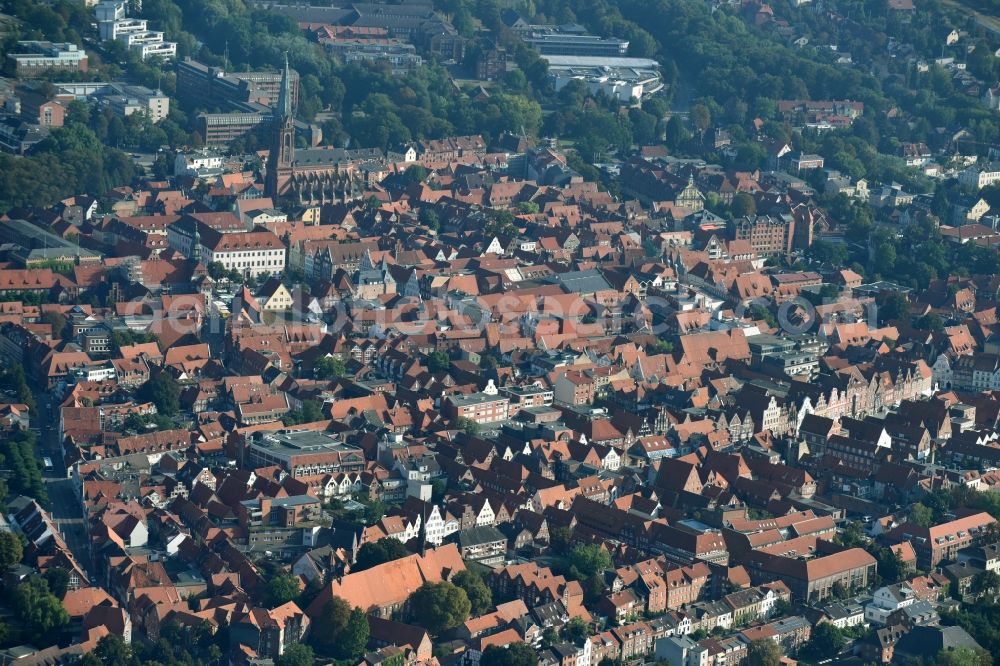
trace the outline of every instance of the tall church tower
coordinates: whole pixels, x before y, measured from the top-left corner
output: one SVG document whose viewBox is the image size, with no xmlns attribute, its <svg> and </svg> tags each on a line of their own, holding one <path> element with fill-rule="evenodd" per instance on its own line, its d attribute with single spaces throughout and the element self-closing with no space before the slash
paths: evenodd
<svg viewBox="0 0 1000 666">
<path fill-rule="evenodd" d="M 291 83 L 290 71 L 286 52 L 278 104 L 273 111 L 272 138 L 268 160 L 265 187 L 265 196 L 271 197 L 277 202 L 281 185 L 286 180 L 294 162 L 295 152 L 295 139 L 293 121 Z"/>
</svg>

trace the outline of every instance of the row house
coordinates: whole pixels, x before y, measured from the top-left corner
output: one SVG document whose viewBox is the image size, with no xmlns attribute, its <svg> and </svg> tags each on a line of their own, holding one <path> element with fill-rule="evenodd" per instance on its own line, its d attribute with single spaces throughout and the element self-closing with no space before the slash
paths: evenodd
<svg viewBox="0 0 1000 666">
<path fill-rule="evenodd" d="M 723 564 L 729 561 L 729 553 L 721 532 L 713 529 L 700 532 L 655 522 L 649 528 L 650 549 L 654 552 L 662 553 L 667 559 L 680 564 L 688 564 L 698 561 Z"/>
<path fill-rule="evenodd" d="M 812 625 L 803 616 L 791 616 L 776 620 L 767 624 L 746 629 L 740 633 L 741 637 L 749 643 L 759 640 L 771 640 L 778 644 L 786 654 L 793 654 L 811 638 Z"/>
<path fill-rule="evenodd" d="M 633 624 L 612 628 L 611 632 L 620 644 L 620 658 L 624 661 L 643 657 L 653 652 L 654 642 L 654 632 L 651 626 L 645 622 L 638 622 Z"/>
<path fill-rule="evenodd" d="M 581 607 L 583 599 L 583 589 L 577 581 L 567 581 L 562 575 L 556 575 L 547 567 L 542 566 L 535 562 L 528 563 L 511 565 L 494 572 L 490 582 L 498 596 L 520 598 L 530 606 L 556 601 L 560 601 L 570 612 Z"/>
<path fill-rule="evenodd" d="M 959 551 L 967 547 L 980 545 L 985 537 L 991 533 L 990 527 L 996 523 L 995 519 L 986 512 L 981 512 L 929 527 L 923 527 L 908 522 L 887 533 L 886 537 L 890 542 L 897 543 L 909 540 L 917 554 L 917 564 L 921 569 L 932 570 L 942 562 L 955 560 Z"/>
</svg>

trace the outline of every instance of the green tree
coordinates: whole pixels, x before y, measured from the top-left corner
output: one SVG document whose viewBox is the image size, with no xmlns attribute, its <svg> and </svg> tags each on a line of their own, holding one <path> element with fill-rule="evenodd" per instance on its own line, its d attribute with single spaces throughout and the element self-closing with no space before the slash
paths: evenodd
<svg viewBox="0 0 1000 666">
<path fill-rule="evenodd" d="M 161 370 L 140 387 L 138 394 L 141 399 L 153 402 L 159 413 L 168 416 L 175 416 L 180 411 L 180 388 L 176 379 L 165 370 Z"/>
<path fill-rule="evenodd" d="M 611 566 L 611 555 L 599 544 L 576 544 L 570 548 L 566 563 L 568 567 L 568 575 L 575 580 L 579 580 L 600 574 Z"/>
<path fill-rule="evenodd" d="M 1000 605 L 990 601 L 982 600 L 972 604 L 966 605 L 956 610 L 943 610 L 941 624 L 946 625 L 956 625 L 962 627 L 981 645 L 992 654 L 996 654 L 1000 647 Z"/>
<path fill-rule="evenodd" d="M 46 311 L 40 318 L 42 322 L 50 325 L 54 336 L 62 338 L 67 332 L 67 319 L 62 313 L 55 311 Z"/>
<path fill-rule="evenodd" d="M 405 170 L 403 174 L 404 180 L 409 184 L 419 184 L 424 182 L 429 176 L 430 172 L 427 168 L 420 165 L 412 165 Z"/>
<path fill-rule="evenodd" d="M 879 318 L 883 323 L 894 320 L 908 321 L 910 317 L 909 303 L 905 295 L 898 292 L 893 292 L 884 303 L 880 305 L 878 313 Z"/>
<path fill-rule="evenodd" d="M 458 573 L 453 577 L 452 582 L 465 591 L 471 605 L 471 615 L 476 616 L 482 615 L 492 607 L 492 594 L 489 588 L 485 584 L 481 576 L 471 570 L 467 569 Z"/>
<path fill-rule="evenodd" d="M 34 498 L 43 504 L 47 503 L 47 492 L 41 471 L 40 458 L 36 446 L 37 437 L 34 432 L 27 430 L 9 434 L 4 438 L 0 438 L 0 456 L 4 461 L 4 467 L 10 471 L 7 482 L 14 492 Z"/>
<path fill-rule="evenodd" d="M 370 629 L 366 614 L 359 608 L 354 608 L 349 615 L 347 622 L 339 638 L 337 656 L 342 659 L 356 660 L 364 654 L 369 639 Z"/>
<path fill-rule="evenodd" d="M 690 116 L 692 122 L 699 133 L 699 139 L 703 141 L 705 132 L 711 124 L 711 113 L 708 107 L 703 104 L 694 104 L 690 110 Z"/>
<path fill-rule="evenodd" d="M 891 274 L 895 266 L 897 259 L 897 255 L 896 248 L 890 243 L 886 242 L 878 246 L 875 253 L 875 263 L 879 272 L 887 275 Z"/>
<path fill-rule="evenodd" d="M 655 355 L 672 353 L 674 350 L 674 346 L 672 342 L 658 338 L 652 345 L 648 345 L 649 353 Z"/>
<path fill-rule="evenodd" d="M 266 597 L 269 608 L 274 608 L 297 599 L 300 593 L 299 577 L 287 572 L 283 572 L 270 578 L 266 584 Z"/>
<path fill-rule="evenodd" d="M 480 666 L 537 666 L 538 658 L 536 650 L 523 642 L 515 642 L 504 647 L 493 645 L 488 646 L 483 652 L 480 659 Z"/>
<path fill-rule="evenodd" d="M 916 525 L 923 527 L 931 527 L 934 523 L 934 515 L 932 510 L 922 503 L 918 502 L 911 506 L 909 513 L 908 520 Z"/>
<path fill-rule="evenodd" d="M 549 541 L 551 549 L 555 554 L 562 555 L 568 554 L 573 540 L 573 533 L 571 529 L 566 527 L 557 527 L 550 530 L 549 537 Z"/>
<path fill-rule="evenodd" d="M 681 147 L 690 140 L 690 134 L 685 126 L 681 117 L 677 115 L 673 115 L 667 123 L 666 130 L 665 141 L 667 146 L 672 149 L 677 149 Z"/>
<path fill-rule="evenodd" d="M 580 582 L 584 592 L 585 599 L 589 602 L 595 602 L 605 593 L 606 585 L 604 581 L 603 572 L 612 565 L 609 553 L 597 544 L 576 544 L 569 548 L 568 553 L 561 563 L 561 567 L 569 578 Z"/>
<path fill-rule="evenodd" d="M 431 480 L 432 492 L 432 502 L 439 503 L 443 500 L 447 490 L 447 482 L 440 478 Z"/>
<path fill-rule="evenodd" d="M 459 417 L 454 420 L 453 425 L 455 429 L 464 431 L 468 435 L 474 437 L 478 436 L 482 430 L 479 423 L 466 417 Z"/>
<path fill-rule="evenodd" d="M 843 600 L 849 598 L 852 589 L 839 581 L 834 583 L 831 589 L 831 593 L 834 598 L 838 600 Z"/>
<path fill-rule="evenodd" d="M 229 271 L 221 262 L 213 261 L 208 264 L 207 269 L 212 280 L 217 282 L 224 279 L 228 279 L 229 275 Z"/>
<path fill-rule="evenodd" d="M 95 652 L 89 652 L 83 654 L 77 662 L 78 666 L 104 666 L 104 662 L 97 656 Z M 104 637 L 108 638 L 109 636 Z"/>
<path fill-rule="evenodd" d="M 51 643 L 53 634 L 67 625 L 70 619 L 60 600 L 52 594 L 44 578 L 36 575 L 15 586 L 12 604 L 17 614 L 25 624 L 31 640 L 45 640 Z"/>
<path fill-rule="evenodd" d="M 347 373 L 345 361 L 339 356 L 335 356 L 331 355 L 318 359 L 314 365 L 314 372 L 317 378 L 324 379 L 335 379 L 343 376 Z"/>
<path fill-rule="evenodd" d="M 325 417 L 322 408 L 322 403 L 314 399 L 307 399 L 302 402 L 302 405 L 299 409 L 288 412 L 282 420 L 285 425 L 296 425 L 304 423 L 310 423 L 323 420 Z"/>
<path fill-rule="evenodd" d="M 159 414 L 148 415 L 135 413 L 130 413 L 122 423 L 123 430 L 128 430 L 141 433 L 153 427 L 162 430 L 168 430 L 175 427 L 174 421 L 169 417 Z"/>
<path fill-rule="evenodd" d="M 0 531 L 0 572 L 4 572 L 12 566 L 21 562 L 23 557 L 23 544 L 20 537 L 12 532 Z"/>
<path fill-rule="evenodd" d="M 438 635 L 457 626 L 468 619 L 471 609 L 471 602 L 463 589 L 446 581 L 438 583 L 426 582 L 411 595 L 410 601 L 411 607 L 421 609 L 416 622 L 424 627 L 434 635 Z"/>
<path fill-rule="evenodd" d="M 22 364 L 15 364 L 5 369 L 0 369 L 0 386 L 14 393 L 18 401 L 28 405 L 31 413 L 35 414 L 37 409 L 33 394 L 27 382 Z"/>
<path fill-rule="evenodd" d="M 750 643 L 747 650 L 747 662 L 748 666 L 780 666 L 782 654 L 780 647 L 773 641 L 769 639 L 759 639 Z"/>
<path fill-rule="evenodd" d="M 131 666 L 139 662 L 131 646 L 125 642 L 122 636 L 115 634 L 109 634 L 101 638 L 96 647 L 93 654 L 96 658 L 98 663 L 104 666 Z"/>
<path fill-rule="evenodd" d="M 355 660 L 363 654 L 369 638 L 369 626 L 365 613 L 359 608 L 351 609 L 347 602 L 338 597 L 334 597 L 326 603 L 315 619 L 310 631 L 311 641 L 323 653 L 340 659 Z"/>
<path fill-rule="evenodd" d="M 305 644 L 299 643 L 287 647 L 282 655 L 278 657 L 275 663 L 276 666 L 312 666 L 314 662 L 315 658 L 312 648 Z"/>
<path fill-rule="evenodd" d="M 766 150 L 757 142 L 741 144 L 737 149 L 736 161 L 736 165 L 742 168 L 751 169 L 759 168 L 766 163 L 768 156 Z"/>
<path fill-rule="evenodd" d="M 44 574 L 45 581 L 49 589 L 55 597 L 62 599 L 65 595 L 67 591 L 70 579 L 70 575 L 68 571 L 61 567 L 51 567 Z"/>
<path fill-rule="evenodd" d="M 818 240 L 810 247 L 808 252 L 809 256 L 821 262 L 825 262 L 837 265 L 844 265 L 848 263 L 849 257 L 847 250 L 844 244 L 840 243 L 834 243 Z"/>
<path fill-rule="evenodd" d="M 828 622 L 821 622 L 813 630 L 809 641 L 804 645 L 800 654 L 802 658 L 811 661 L 817 661 L 828 658 L 835 657 L 845 646 L 846 640 L 840 629 Z"/>
<path fill-rule="evenodd" d="M 756 214 L 756 201 L 752 196 L 744 192 L 740 192 L 733 196 L 732 202 L 730 205 L 730 212 L 734 218 L 741 218 L 747 216 L 752 216 Z"/>
<path fill-rule="evenodd" d="M 872 551 L 877 561 L 877 570 L 884 582 L 891 584 L 899 582 L 906 574 L 907 568 L 899 552 L 887 547 L 883 547 Z"/>
<path fill-rule="evenodd" d="M 332 654 L 337 646 L 340 636 L 346 626 L 352 612 L 350 605 L 342 598 L 334 596 L 331 600 L 324 604 L 321 610 L 314 619 L 310 631 L 310 642 L 326 654 Z"/>
<path fill-rule="evenodd" d="M 398 539 L 387 537 L 372 543 L 364 543 L 358 551 L 355 564 L 352 568 L 352 572 L 360 572 L 378 565 L 408 556 L 412 554 Z"/>
<path fill-rule="evenodd" d="M 440 228 L 440 217 L 437 211 L 426 205 L 421 208 L 418 217 L 418 221 L 428 229 L 436 231 Z"/>
<path fill-rule="evenodd" d="M 983 651 L 977 651 L 970 648 L 962 647 L 957 648 L 945 649 L 938 652 L 934 659 L 935 666 L 992 666 L 992 658 L 990 653 Z"/>
<path fill-rule="evenodd" d="M 588 624 L 581 616 L 575 616 L 562 627 L 562 636 L 564 640 L 572 643 L 579 644 L 583 641 L 588 638 L 591 632 Z"/>
<path fill-rule="evenodd" d="M 440 350 L 436 350 L 427 356 L 427 364 L 429 371 L 436 374 L 439 373 L 447 372 L 450 367 L 451 362 L 447 353 Z"/>
<path fill-rule="evenodd" d="M 970 588 L 970 592 L 975 595 L 987 594 L 994 595 L 1000 590 L 1000 576 L 994 571 L 984 571 L 974 576 Z"/>
<path fill-rule="evenodd" d="M 125 330 L 123 331 L 114 331 L 111 336 L 111 344 L 112 348 L 117 354 L 123 347 L 133 345 L 145 343 L 156 342 L 157 338 L 154 334 Z"/>
<path fill-rule="evenodd" d="M 839 544 L 847 548 L 863 547 L 866 543 L 863 530 L 860 524 L 854 521 L 850 521 L 844 526 L 837 535 L 837 540 Z"/>
<path fill-rule="evenodd" d="M 777 321 L 773 313 L 768 308 L 761 304 L 755 303 L 749 309 L 749 317 L 755 321 L 764 321 L 771 327 L 777 326 Z"/>
<path fill-rule="evenodd" d="M 918 318 L 913 323 L 914 327 L 919 329 L 928 330 L 934 332 L 943 332 L 945 325 L 945 323 L 941 316 L 935 313 L 929 313 Z"/>
<path fill-rule="evenodd" d="M 779 598 L 775 602 L 772 608 L 771 617 L 780 618 L 785 617 L 791 614 L 793 609 L 791 603 L 785 599 Z"/>
<path fill-rule="evenodd" d="M 376 499 L 364 501 L 364 516 L 365 524 L 370 525 L 376 523 L 384 517 L 388 510 L 388 506 L 380 500 Z"/>
</svg>

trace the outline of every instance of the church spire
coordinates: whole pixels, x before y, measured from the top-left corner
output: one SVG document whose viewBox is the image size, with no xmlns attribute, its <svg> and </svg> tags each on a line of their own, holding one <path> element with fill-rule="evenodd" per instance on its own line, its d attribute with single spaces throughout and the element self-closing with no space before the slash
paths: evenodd
<svg viewBox="0 0 1000 666">
<path fill-rule="evenodd" d="M 286 52 L 278 103 L 273 110 L 272 139 L 265 180 L 265 195 L 275 199 L 286 194 L 293 169 L 295 158 L 295 132 L 292 111 L 292 85 L 287 53 Z"/>
<path fill-rule="evenodd" d="M 287 52 L 285 54 L 285 60 L 281 83 L 281 87 L 279 97 L 279 102 L 276 109 L 277 115 L 283 120 L 292 118 L 292 105 L 291 82 L 290 71 Z"/>
</svg>

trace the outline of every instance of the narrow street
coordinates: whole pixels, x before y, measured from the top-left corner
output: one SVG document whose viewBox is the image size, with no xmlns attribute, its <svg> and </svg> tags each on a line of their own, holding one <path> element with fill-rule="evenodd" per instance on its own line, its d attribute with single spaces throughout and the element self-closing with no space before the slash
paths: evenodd
<svg viewBox="0 0 1000 666">
<path fill-rule="evenodd" d="M 73 488 L 73 481 L 67 477 L 67 469 L 64 463 L 64 455 L 61 443 L 58 438 L 57 423 L 53 410 L 53 404 L 49 395 L 37 395 L 38 413 L 36 421 L 38 428 L 38 452 L 40 456 L 50 459 L 53 467 L 42 469 L 50 502 L 50 513 L 74 556 L 89 574 L 93 574 L 93 564 L 81 505 Z"/>
</svg>

